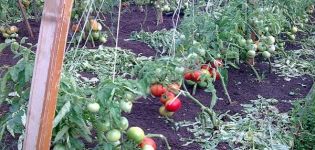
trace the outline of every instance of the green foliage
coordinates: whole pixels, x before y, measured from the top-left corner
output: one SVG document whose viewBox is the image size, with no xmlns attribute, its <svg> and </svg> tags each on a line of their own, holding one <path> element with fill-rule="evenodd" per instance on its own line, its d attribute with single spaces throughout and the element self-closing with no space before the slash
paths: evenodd
<svg viewBox="0 0 315 150">
<path fill-rule="evenodd" d="M 315 141 L 315 94 L 315 90 L 314 85 L 309 94 L 305 99 L 306 100 L 296 102 L 294 108 L 292 112 L 292 119 L 294 124 L 296 128 L 295 135 L 294 149 L 301 150 L 310 149 L 314 149 L 315 147 L 314 145 Z"/>
<path fill-rule="evenodd" d="M 142 31 L 138 32 L 132 32 L 130 38 L 131 40 L 135 40 L 143 42 L 147 44 L 152 48 L 156 50 L 157 52 L 158 53 L 162 55 L 165 54 L 171 54 L 175 53 L 174 50 L 176 45 L 173 43 L 176 43 L 179 39 L 180 41 L 180 33 L 179 33 L 175 30 L 168 30 L 164 29 L 159 31 L 154 31 L 153 33 L 149 32 Z"/>
<path fill-rule="evenodd" d="M 103 79 L 107 79 L 111 77 L 114 73 L 120 76 L 129 76 L 132 69 L 138 62 L 137 58 L 136 60 L 136 55 L 128 50 L 118 48 L 117 49 L 110 47 L 101 46 L 97 49 L 88 49 L 84 48 L 78 49 L 73 49 L 69 51 L 66 55 L 65 70 L 71 71 L 77 74 L 81 72 L 87 72 L 95 74 L 99 78 Z M 113 71 L 115 67 L 115 73 Z"/>
<path fill-rule="evenodd" d="M 0 25 L 4 25 L 3 24 L 7 25 L 10 23 L 14 23 L 22 21 L 22 17 L 20 9 L 17 1 L 4 0 L 0 0 Z M 28 13 L 29 17 L 34 17 L 37 19 L 39 19 L 40 15 L 41 15 L 44 1 L 42 0 L 30 0 L 30 5 L 31 6 L 27 7 L 31 9 L 26 9 L 27 13 Z M 33 3 L 34 2 L 36 3 Z"/>
<path fill-rule="evenodd" d="M 260 99 L 251 101 L 251 104 L 243 104 L 244 109 L 243 112 L 245 115 L 238 114 L 232 115 L 228 115 L 228 112 L 219 116 L 219 118 L 227 118 L 227 121 L 220 121 L 220 125 L 219 130 L 213 131 L 211 127 L 212 125 L 209 118 L 196 118 L 196 122 L 188 122 L 186 121 L 178 123 L 177 126 L 182 127 L 187 127 L 187 130 L 194 134 L 194 138 L 186 138 L 184 137 L 180 140 L 186 141 L 187 145 L 193 142 L 203 143 L 201 145 L 202 149 L 215 149 L 219 143 L 226 142 L 231 149 L 288 149 L 292 148 L 293 144 L 293 140 L 292 127 L 288 113 L 280 113 L 276 106 L 278 101 L 274 99 L 267 99 L 260 97 Z"/>
</svg>

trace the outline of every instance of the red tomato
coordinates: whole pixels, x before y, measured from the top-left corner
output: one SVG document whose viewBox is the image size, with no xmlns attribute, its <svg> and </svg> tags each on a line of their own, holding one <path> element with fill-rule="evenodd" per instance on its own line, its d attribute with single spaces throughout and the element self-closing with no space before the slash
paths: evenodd
<svg viewBox="0 0 315 150">
<path fill-rule="evenodd" d="M 187 71 L 184 75 L 184 79 L 187 80 L 192 80 L 192 73 L 188 72 Z"/>
<path fill-rule="evenodd" d="M 175 98 L 175 94 L 174 94 L 171 92 L 168 91 L 164 93 L 160 98 L 160 102 L 164 104 L 169 100 L 171 100 Z"/>
<path fill-rule="evenodd" d="M 196 81 L 200 81 L 201 72 L 199 71 L 194 71 L 191 76 L 192 76 L 192 80 Z"/>
<path fill-rule="evenodd" d="M 207 64 L 203 64 L 201 67 L 201 69 L 205 69 L 208 70 L 212 68 L 213 67 Z"/>
<path fill-rule="evenodd" d="M 211 64 L 207 65 L 209 64 L 205 64 L 201 66 L 201 69 L 204 69 L 209 71 L 211 75 L 213 69 L 216 69 L 211 67 L 213 66 L 209 65 Z"/>
<path fill-rule="evenodd" d="M 181 107 L 182 105 L 181 101 L 177 98 L 177 99 L 174 100 L 170 100 L 165 103 L 165 108 L 167 111 L 174 112 L 178 111 Z"/>
<path fill-rule="evenodd" d="M 148 137 L 145 137 L 140 144 L 140 148 L 142 148 L 146 145 L 151 145 L 154 149 L 155 150 L 157 149 L 157 146 L 155 142 L 152 138 Z"/>
<path fill-rule="evenodd" d="M 211 63 L 211 67 L 213 68 L 222 67 L 223 66 L 223 62 L 222 59 L 215 59 L 217 60 L 213 60 L 215 61 Z"/>
<path fill-rule="evenodd" d="M 151 93 L 152 95 L 157 97 L 161 97 L 163 93 L 164 94 L 166 92 L 166 88 L 162 87 L 164 86 L 160 84 L 155 84 L 150 87 Z"/>
</svg>

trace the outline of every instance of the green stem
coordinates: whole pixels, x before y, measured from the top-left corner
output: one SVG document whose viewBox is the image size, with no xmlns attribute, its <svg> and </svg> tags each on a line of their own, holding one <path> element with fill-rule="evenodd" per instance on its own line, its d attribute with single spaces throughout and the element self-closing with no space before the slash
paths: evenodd
<svg viewBox="0 0 315 150">
<path fill-rule="evenodd" d="M 171 150 L 171 148 L 166 137 L 164 135 L 160 134 L 147 134 L 146 137 L 155 138 L 159 138 L 163 140 L 164 140 L 165 144 L 166 142 L 167 150 Z"/>
<path fill-rule="evenodd" d="M 273 72 L 272 71 L 272 67 L 270 58 L 268 58 L 269 68 L 269 73 Z"/>
<path fill-rule="evenodd" d="M 225 83 L 224 78 L 221 74 L 220 72 L 217 72 L 220 76 L 221 83 L 223 87 L 225 95 L 227 96 L 228 100 L 228 104 L 231 104 L 232 102 L 231 98 L 229 94 Z"/>
<path fill-rule="evenodd" d="M 197 87 L 197 83 L 195 84 L 194 85 L 193 89 L 192 94 L 195 95 Z"/>
<path fill-rule="evenodd" d="M 261 80 L 262 80 L 257 71 L 254 67 L 254 66 L 248 63 L 248 64 L 251 68 L 255 74 L 259 82 L 261 82 Z"/>
<path fill-rule="evenodd" d="M 184 83 L 183 86 L 185 91 L 183 91 L 184 95 L 189 98 L 196 104 L 200 107 L 201 107 L 201 110 L 206 112 L 207 113 L 208 113 L 211 118 L 211 120 L 213 124 L 215 129 L 218 129 L 218 126 L 217 117 L 214 111 L 205 106 L 198 100 L 189 93 Z"/>
</svg>

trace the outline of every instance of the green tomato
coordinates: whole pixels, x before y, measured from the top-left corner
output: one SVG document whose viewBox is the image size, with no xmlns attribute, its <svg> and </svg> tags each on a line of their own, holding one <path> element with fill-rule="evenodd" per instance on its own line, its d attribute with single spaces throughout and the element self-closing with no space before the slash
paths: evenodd
<svg viewBox="0 0 315 150">
<path fill-rule="evenodd" d="M 268 50 L 270 53 L 274 53 L 276 49 L 276 46 L 274 45 L 270 45 L 268 49 Z"/>
<path fill-rule="evenodd" d="M 175 72 L 179 74 L 183 74 L 185 70 L 185 68 L 183 67 L 175 67 Z"/>
<path fill-rule="evenodd" d="M 100 122 L 96 124 L 96 128 L 100 131 L 102 132 L 106 132 L 106 131 L 110 130 L 110 122 L 108 121 L 106 121 L 102 123 Z"/>
<path fill-rule="evenodd" d="M 107 38 L 106 37 L 102 35 L 99 39 L 100 42 L 102 43 L 106 43 L 107 42 Z"/>
<path fill-rule="evenodd" d="M 202 88 L 206 88 L 208 84 L 206 83 L 208 82 L 202 81 L 204 82 L 200 82 L 199 81 L 198 86 Z"/>
<path fill-rule="evenodd" d="M 124 97 L 127 101 L 131 101 L 131 102 L 135 100 L 135 97 L 133 93 L 128 91 L 126 91 L 124 95 Z"/>
<path fill-rule="evenodd" d="M 198 58 L 198 55 L 197 54 L 193 52 L 194 53 L 190 53 L 187 58 L 190 60 L 194 60 Z"/>
<path fill-rule="evenodd" d="M 195 82 L 190 80 L 186 80 L 186 83 L 189 85 L 195 85 L 196 83 Z"/>
<path fill-rule="evenodd" d="M 249 50 L 247 53 L 247 57 L 250 58 L 254 58 L 256 56 L 256 52 L 253 50 Z"/>
<path fill-rule="evenodd" d="M 252 39 L 247 39 L 246 42 L 248 44 L 253 44 L 254 43 Z"/>
<path fill-rule="evenodd" d="M 120 140 L 121 136 L 121 132 L 119 130 L 115 129 L 114 129 L 112 130 L 111 130 L 106 133 L 106 137 L 109 142 L 116 142 Z"/>
<path fill-rule="evenodd" d="M 132 109 L 133 104 L 131 103 L 133 102 L 127 101 L 121 101 L 120 103 L 120 107 L 123 112 L 130 113 Z"/>
<path fill-rule="evenodd" d="M 275 42 L 275 37 L 271 36 L 268 36 L 268 44 L 274 44 Z"/>
<path fill-rule="evenodd" d="M 129 128 L 127 132 L 127 136 L 129 139 L 134 141 L 138 144 L 140 144 L 145 137 L 145 133 L 144 132 L 141 128 L 137 127 L 132 127 L 130 128 Z"/>
<path fill-rule="evenodd" d="M 103 27 L 102 27 L 101 23 L 98 23 L 98 31 L 101 31 Z"/>
<path fill-rule="evenodd" d="M 190 3 L 186 2 L 184 4 L 185 8 L 188 8 L 189 4 Z"/>
<path fill-rule="evenodd" d="M 266 51 L 265 50 L 262 54 L 264 58 L 270 58 L 271 56 L 270 52 Z"/>
<path fill-rule="evenodd" d="M 256 51 L 257 49 L 257 45 L 255 44 L 251 44 L 247 45 L 247 50 L 252 50 Z"/>
<path fill-rule="evenodd" d="M 239 45 L 242 47 L 246 46 L 246 40 L 243 38 L 242 38 L 238 40 Z"/>
<path fill-rule="evenodd" d="M 100 37 L 100 33 L 98 31 L 96 32 L 93 31 L 92 34 L 92 36 L 94 40 L 98 40 Z"/>
<path fill-rule="evenodd" d="M 164 10 L 162 11 L 168 12 L 172 9 L 168 6 L 170 5 L 164 5 L 162 9 Z"/>
<path fill-rule="evenodd" d="M 125 117 L 121 117 L 120 120 L 120 126 L 119 126 L 121 130 L 124 130 L 122 131 L 126 130 L 129 126 L 129 122 L 127 118 Z"/>
<path fill-rule="evenodd" d="M 53 150 L 66 150 L 66 147 L 65 146 L 61 144 L 58 144 L 54 146 Z"/>
<path fill-rule="evenodd" d="M 269 32 L 269 27 L 265 27 L 264 30 L 265 34 L 267 32 Z"/>
<path fill-rule="evenodd" d="M 6 33 L 2 33 L 2 35 L 5 39 L 6 38 L 10 37 L 10 35 Z"/>
<path fill-rule="evenodd" d="M 293 35 L 289 35 L 289 37 L 291 40 L 295 40 L 296 36 L 292 34 Z"/>
<path fill-rule="evenodd" d="M 198 47 L 197 52 L 200 56 L 205 56 L 206 52 L 207 51 L 203 48 L 199 48 Z"/>
<path fill-rule="evenodd" d="M 87 108 L 90 112 L 95 113 L 99 111 L 100 107 L 101 106 L 97 103 L 89 103 L 87 106 Z"/>
<path fill-rule="evenodd" d="M 293 33 L 297 33 L 298 31 L 298 29 L 295 25 L 293 28 L 292 26 L 291 32 Z"/>
<path fill-rule="evenodd" d="M 261 41 L 258 45 L 257 49 L 260 51 L 265 51 L 266 49 L 266 47 Z"/>
</svg>

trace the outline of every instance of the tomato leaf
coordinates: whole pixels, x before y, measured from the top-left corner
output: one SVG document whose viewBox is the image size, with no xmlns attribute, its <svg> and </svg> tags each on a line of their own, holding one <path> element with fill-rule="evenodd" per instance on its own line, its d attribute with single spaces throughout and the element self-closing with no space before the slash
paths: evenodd
<svg viewBox="0 0 315 150">
<path fill-rule="evenodd" d="M 56 136 L 54 140 L 54 144 L 55 143 L 62 139 L 63 137 L 69 130 L 70 129 L 69 126 L 65 125 L 66 126 L 62 126 L 64 127 L 60 130 L 59 131 Z"/>
<path fill-rule="evenodd" d="M 24 44 L 28 38 L 27 37 L 23 37 L 20 41 L 20 44 Z"/>
<path fill-rule="evenodd" d="M 53 128 L 55 128 L 58 124 L 66 115 L 70 110 L 71 109 L 71 105 L 70 101 L 67 101 L 67 103 L 63 105 L 63 106 L 59 112 L 58 113 L 53 122 Z"/>
<path fill-rule="evenodd" d="M 4 49 L 5 48 L 9 45 L 6 43 L 1 43 L 0 46 L 0 54 Z"/>
<path fill-rule="evenodd" d="M 25 74 L 25 82 L 31 81 L 30 80 L 32 76 L 33 70 L 33 65 L 31 64 L 26 64 L 25 69 L 24 76 Z"/>
</svg>

